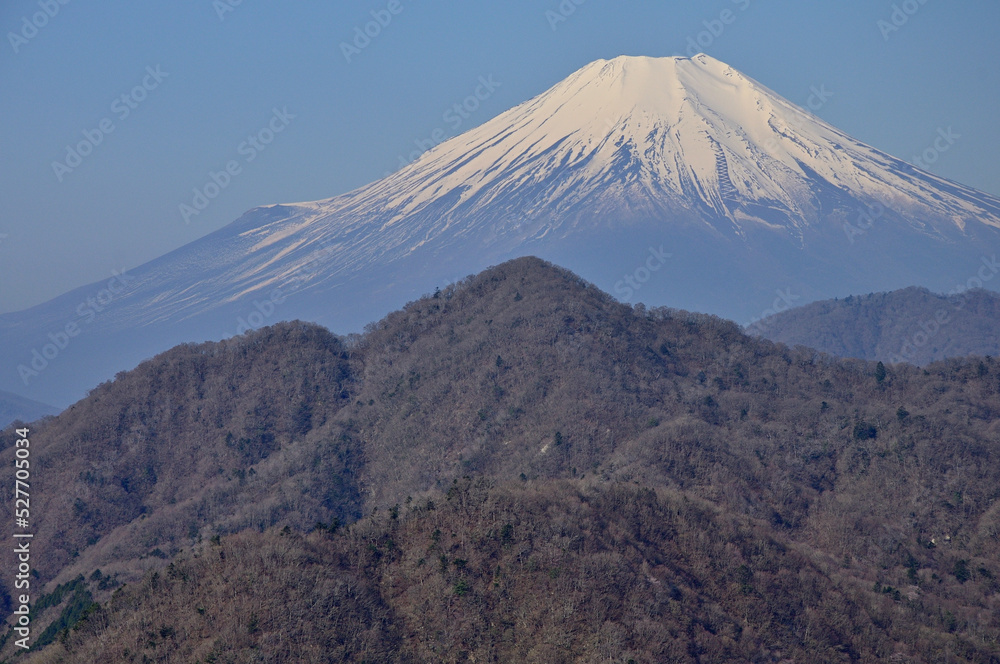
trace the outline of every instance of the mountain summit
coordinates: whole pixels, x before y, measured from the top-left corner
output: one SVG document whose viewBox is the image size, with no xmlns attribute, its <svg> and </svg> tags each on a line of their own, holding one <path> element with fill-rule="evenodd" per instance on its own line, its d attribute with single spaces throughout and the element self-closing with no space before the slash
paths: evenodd
<svg viewBox="0 0 1000 664">
<path fill-rule="evenodd" d="M 352 203 L 375 206 L 394 213 L 388 224 L 405 219 L 414 238 L 469 219 L 501 225 L 521 241 L 598 222 L 648 220 L 707 224 L 741 236 L 754 227 L 783 230 L 803 242 L 807 229 L 824 221 L 850 241 L 859 202 L 861 211 L 893 207 L 924 220 L 919 229 L 946 237 L 963 228 L 963 219 L 974 218 L 1000 229 L 999 201 L 953 185 L 854 140 L 727 65 L 703 54 L 690 58 L 621 57 L 591 63 L 541 95 L 430 151 L 423 159 L 372 188 L 324 202 L 331 213 Z M 436 224 L 412 224 L 414 216 L 427 209 L 434 209 Z"/>
<path fill-rule="evenodd" d="M 1000 225 L 1000 200 L 930 174 L 857 141 L 796 106 L 729 66 L 703 54 L 690 58 L 620 57 L 591 63 L 541 95 L 429 151 L 421 159 L 379 182 L 342 196 L 310 204 L 292 214 L 330 242 L 339 242 L 345 233 L 361 240 L 343 248 L 342 261 L 360 267 L 371 262 L 373 245 L 381 251 L 380 260 L 400 260 L 426 247 L 453 261 L 450 250 L 485 252 L 496 261 L 519 252 L 546 254 L 552 242 L 572 241 L 608 226 L 626 234 L 640 223 L 662 240 L 667 236 L 673 245 L 741 238 L 751 246 L 778 243 L 801 251 L 833 242 L 848 250 L 878 223 L 895 231 L 950 242 L 987 235 L 993 240 Z M 730 316 L 738 315 L 728 303 L 716 298 L 684 303 Z M 799 281 L 795 274 L 775 282 L 775 288 Z M 565 251 L 558 258 L 578 268 L 574 256 Z M 601 243 L 599 259 L 608 260 L 608 245 Z M 607 238 L 613 246 L 621 244 L 621 234 Z M 641 248 L 631 260 L 642 262 Z M 779 255 L 788 248 L 770 248 Z"/>
<path fill-rule="evenodd" d="M 315 325 L 286 322 L 219 343 L 181 345 L 125 373 L 57 416 L 31 426 L 32 553 L 32 652 L 17 660 L 15 638 L 0 639 L 0 657 L 9 662 L 183 662 L 672 662 L 942 662 L 923 653 L 955 652 L 955 662 L 994 663 L 1000 658 L 1000 526 L 998 430 L 1000 360 L 980 357 L 921 369 L 827 358 L 747 337 L 731 321 L 664 308 L 632 309 L 549 262 L 520 257 L 393 311 L 350 344 Z M 15 555 L 0 559 L 0 620 L 20 606 Z M 17 447 L 7 444 L 0 465 L 13 468 Z"/>
<path fill-rule="evenodd" d="M 625 301 L 667 305 L 722 315 L 744 322 L 787 304 L 916 285 L 945 293 L 974 280 L 982 259 L 1000 248 L 1000 199 L 925 172 L 848 136 L 727 65 L 703 54 L 690 58 L 621 57 L 593 62 L 534 98 L 436 147 L 396 173 L 351 192 L 320 201 L 255 208 L 224 228 L 130 272 L 99 312 L 77 321 L 80 304 L 96 297 L 101 285 L 85 287 L 27 311 L 0 316 L 0 332 L 7 343 L 0 358 L 0 388 L 62 406 L 101 379 L 177 342 L 229 336 L 285 319 L 302 318 L 348 333 L 417 296 L 514 257 L 532 254 L 565 266 Z M 61 345 L 49 338 L 70 321 L 85 332 Z"/>
</svg>

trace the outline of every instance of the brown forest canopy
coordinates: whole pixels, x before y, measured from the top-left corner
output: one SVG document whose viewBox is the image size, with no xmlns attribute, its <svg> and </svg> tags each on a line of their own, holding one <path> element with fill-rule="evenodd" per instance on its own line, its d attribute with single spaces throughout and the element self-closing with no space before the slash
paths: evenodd
<svg viewBox="0 0 1000 664">
<path fill-rule="evenodd" d="M 38 571 L 48 590 L 82 576 L 99 607 L 51 647 L 81 662 L 110 638 L 118 661 L 187 661 L 273 645 L 286 627 L 280 606 L 312 606 L 318 589 L 352 618 L 346 622 L 329 611 L 311 614 L 300 661 L 319 661 L 334 646 L 345 661 L 386 661 L 375 643 L 391 643 L 402 661 L 542 661 L 716 661 L 720 659 L 840 661 L 993 661 L 1000 656 L 1000 554 L 1000 364 L 987 357 L 917 367 L 843 361 L 749 337 L 734 324 L 709 316 L 623 305 L 571 274 L 538 259 L 513 260 L 411 304 L 354 338 L 341 339 L 316 326 L 289 322 L 227 341 L 176 348 L 94 390 L 88 398 L 32 431 L 36 468 Z M 286 574 L 271 572 L 264 551 L 294 564 Z M 44 626 L 69 605 L 65 600 L 37 619 Z M 258 606 L 253 626 L 240 604 Z M 129 583 L 111 600 L 112 586 Z"/>
</svg>

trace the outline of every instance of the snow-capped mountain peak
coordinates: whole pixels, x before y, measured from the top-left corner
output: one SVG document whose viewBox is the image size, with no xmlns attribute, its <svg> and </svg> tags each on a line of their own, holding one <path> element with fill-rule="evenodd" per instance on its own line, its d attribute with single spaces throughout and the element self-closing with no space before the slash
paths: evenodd
<svg viewBox="0 0 1000 664">
<path fill-rule="evenodd" d="M 947 291 L 1000 247 L 1000 199 L 925 172 L 852 138 L 731 67 L 704 54 L 688 58 L 619 57 L 590 63 L 541 94 L 438 146 L 395 173 L 351 192 L 320 201 L 256 208 L 219 231 L 130 272 L 134 282 L 93 325 L 95 346 L 73 343 L 86 366 L 121 368 L 125 350 L 139 357 L 181 341 L 225 336 L 283 319 L 310 318 L 341 332 L 356 329 L 416 296 L 513 257 L 531 254 L 557 262 L 623 299 L 683 307 L 745 320 L 766 311 L 776 291 L 803 304 L 810 300 L 917 285 Z M 65 324 L 86 292 L 79 291 L 32 310 L 0 317 L 12 377 L 48 331 Z M 94 374 L 62 361 L 49 373 L 66 372 L 66 383 L 89 388 Z M 97 345 L 97 328 L 120 342 Z M 57 401 L 41 390 L 18 392 L 42 400 Z M 0 389 L 18 390 L 21 385 L 0 382 Z"/>
<path fill-rule="evenodd" d="M 427 152 L 419 160 L 369 187 L 320 203 L 317 216 L 337 215 L 350 210 L 361 220 L 376 214 L 383 220 L 376 230 L 398 234 L 392 245 L 400 252 L 413 251 L 460 222 L 467 233 L 480 223 L 516 234 L 516 242 L 554 232 L 561 235 L 627 208 L 630 215 L 700 223 L 740 236 L 754 226 L 784 230 L 801 243 L 805 227 L 831 220 L 830 210 L 819 200 L 818 189 L 846 192 L 864 207 L 892 205 L 926 220 L 923 232 L 949 233 L 971 216 L 1000 228 L 996 210 L 967 199 L 968 190 L 940 197 L 936 185 L 944 181 L 854 140 L 731 67 L 702 53 L 692 58 L 619 57 L 592 62 L 542 94 Z M 842 210 L 832 216 L 842 223 L 852 211 Z"/>
</svg>

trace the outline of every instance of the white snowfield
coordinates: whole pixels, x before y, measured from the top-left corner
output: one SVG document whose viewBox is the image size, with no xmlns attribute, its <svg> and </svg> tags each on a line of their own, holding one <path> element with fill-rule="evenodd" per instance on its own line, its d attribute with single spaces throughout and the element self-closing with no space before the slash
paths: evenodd
<svg viewBox="0 0 1000 664">
<path fill-rule="evenodd" d="M 301 205 L 301 229 L 335 222 L 330 231 L 351 235 L 396 255 L 450 234 L 468 234 L 487 224 L 491 231 L 519 234 L 523 238 L 569 233 L 581 214 L 621 216 L 623 210 L 644 215 L 718 216 L 732 221 L 731 231 L 739 235 L 754 225 L 781 228 L 798 238 L 809 225 L 842 223 L 845 218 L 825 214 L 817 179 L 866 205 L 880 205 L 921 220 L 913 229 L 929 234 L 964 228 L 971 218 L 1000 229 L 997 200 L 932 175 L 855 140 L 725 64 L 701 53 L 693 58 L 621 57 L 593 62 L 544 93 L 429 151 L 421 159 L 384 179 L 343 196 Z"/>
</svg>

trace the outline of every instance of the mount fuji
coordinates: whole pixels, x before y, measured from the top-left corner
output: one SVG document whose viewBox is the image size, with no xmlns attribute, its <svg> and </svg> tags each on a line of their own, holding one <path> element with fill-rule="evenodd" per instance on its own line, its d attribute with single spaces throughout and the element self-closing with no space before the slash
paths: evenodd
<svg viewBox="0 0 1000 664">
<path fill-rule="evenodd" d="M 689 58 L 618 57 L 589 64 L 540 95 L 435 148 L 398 172 L 351 192 L 320 201 L 257 207 L 218 231 L 105 283 L 87 286 L 30 309 L 0 317 L 0 388 L 45 402 L 66 405 L 98 382 L 175 343 L 225 337 L 280 320 L 299 318 L 318 322 L 341 334 L 354 331 L 415 297 L 507 259 L 532 254 L 562 265 L 623 300 L 714 313 L 743 322 L 791 304 L 916 285 L 943 292 L 973 284 L 984 261 L 993 260 L 1000 243 L 1000 199 L 934 175 L 855 140 L 722 62 L 702 54 Z"/>
</svg>

